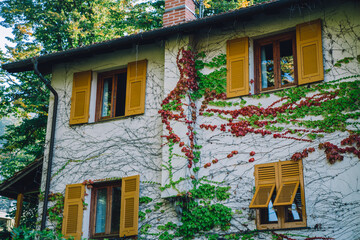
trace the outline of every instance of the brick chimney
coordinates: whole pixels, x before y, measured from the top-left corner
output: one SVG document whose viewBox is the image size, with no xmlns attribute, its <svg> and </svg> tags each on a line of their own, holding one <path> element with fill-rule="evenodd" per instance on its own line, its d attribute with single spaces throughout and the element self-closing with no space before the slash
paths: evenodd
<svg viewBox="0 0 360 240">
<path fill-rule="evenodd" d="M 194 20 L 196 19 L 195 10 L 195 5 L 193 1 L 194 0 L 165 0 L 165 12 L 163 16 L 163 26 L 166 27 L 173 25 L 174 25 L 185 22 L 190 20 Z"/>
</svg>

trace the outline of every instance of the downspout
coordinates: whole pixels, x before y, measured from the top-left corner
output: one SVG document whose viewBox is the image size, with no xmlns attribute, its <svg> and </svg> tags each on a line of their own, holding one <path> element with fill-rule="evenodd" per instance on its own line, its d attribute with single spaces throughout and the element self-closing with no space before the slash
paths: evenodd
<svg viewBox="0 0 360 240">
<path fill-rule="evenodd" d="M 55 134 L 56 122 L 57 114 L 58 98 L 58 94 L 55 90 L 51 85 L 50 82 L 45 79 L 38 69 L 38 62 L 36 57 L 35 56 L 32 60 L 33 65 L 33 69 L 35 73 L 41 80 L 54 96 L 53 110 L 51 128 L 50 141 L 49 148 L 48 161 L 46 177 L 45 188 L 43 208 L 41 222 L 41 226 L 40 230 L 44 230 L 46 226 L 46 220 L 48 204 L 48 199 L 50 187 L 51 174 L 52 166 L 53 155 L 54 145 Z"/>
</svg>

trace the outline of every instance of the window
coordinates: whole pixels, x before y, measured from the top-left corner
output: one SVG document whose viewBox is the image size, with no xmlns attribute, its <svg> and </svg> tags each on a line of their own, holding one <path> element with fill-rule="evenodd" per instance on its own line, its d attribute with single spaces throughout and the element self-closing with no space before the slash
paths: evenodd
<svg viewBox="0 0 360 240">
<path fill-rule="evenodd" d="M 265 164 L 255 165 L 255 183 L 256 189 L 253 198 L 249 207 L 256 209 L 256 223 L 258 229 L 274 229 L 300 227 L 306 227 L 306 218 L 305 203 L 304 186 L 302 168 L 302 162 L 284 161 L 285 162 L 280 162 Z"/>
<path fill-rule="evenodd" d="M 92 216 L 91 217 L 90 227 L 91 237 L 106 237 L 117 236 L 119 235 L 120 219 L 121 193 L 121 183 L 118 181 L 113 183 L 109 182 L 105 184 L 96 185 L 92 188 L 91 211 Z"/>
<path fill-rule="evenodd" d="M 269 37 L 257 40 L 254 40 L 254 59 L 255 93 L 285 88 L 287 87 L 306 84 L 314 82 L 322 81 L 324 77 L 322 49 L 321 24 L 320 19 L 315 21 L 307 22 L 296 26 L 296 31 L 284 34 Z M 249 62 L 249 37 L 229 40 L 227 43 L 227 98 L 250 95 Z"/>
<path fill-rule="evenodd" d="M 139 197 L 139 189 L 140 175 L 123 178 L 117 181 L 95 183 L 91 191 L 90 218 L 83 221 L 90 221 L 90 238 L 99 238 L 133 236 L 138 234 L 138 219 Z M 84 207 L 83 203 L 85 198 L 85 185 L 81 184 L 71 184 L 66 186 L 64 206 L 62 233 L 65 237 L 73 236 L 76 240 L 81 239 L 82 231 L 83 211 Z"/>
<path fill-rule="evenodd" d="M 97 115 L 96 119 L 99 120 L 117 117 L 125 115 L 126 88 L 127 78 L 127 74 L 126 69 L 102 73 L 98 74 L 98 82 L 97 105 L 97 109 L 96 111 Z"/>
<path fill-rule="evenodd" d="M 129 63 L 128 64 L 127 68 L 106 72 L 98 73 L 98 81 L 96 101 L 96 108 L 95 121 L 99 121 L 119 117 L 142 114 L 145 110 L 145 92 L 146 84 L 147 60 L 138 61 Z M 92 71 L 74 73 L 70 116 L 70 125 L 87 123 L 89 119 L 89 110 L 91 86 L 92 75 Z"/>
<path fill-rule="evenodd" d="M 255 87 L 258 92 L 283 88 L 296 85 L 297 81 L 296 55 L 295 44 L 295 32 L 293 33 L 283 34 L 268 38 L 261 39 L 254 41 L 255 65 Z"/>
</svg>

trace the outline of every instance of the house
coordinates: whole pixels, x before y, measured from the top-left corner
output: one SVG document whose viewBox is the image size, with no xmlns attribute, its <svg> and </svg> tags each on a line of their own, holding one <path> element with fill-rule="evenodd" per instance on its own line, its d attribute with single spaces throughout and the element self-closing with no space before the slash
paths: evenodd
<svg viewBox="0 0 360 240">
<path fill-rule="evenodd" d="M 60 227 L 65 236 L 101 239 L 137 236 L 146 239 L 236 239 L 243 238 L 268 239 L 272 237 L 279 239 L 356 239 L 360 234 L 360 199 L 359 192 L 360 154 L 359 117 L 360 5 L 358 1 L 317 1 L 273 0 L 210 17 L 195 19 L 195 2 L 188 0 L 167 0 L 165 4 L 164 27 L 151 31 L 3 65 L 3 69 L 12 72 L 35 70 L 39 75 L 52 73 L 51 85 L 59 96 L 51 99 L 43 173 L 42 188 L 45 192 L 44 208 L 47 209 L 47 194 L 59 196 L 55 202 L 49 202 L 50 211 L 63 216 L 63 221 L 57 221 L 43 214 L 43 225 Z M 65 198 L 64 209 L 53 208 Z"/>
</svg>

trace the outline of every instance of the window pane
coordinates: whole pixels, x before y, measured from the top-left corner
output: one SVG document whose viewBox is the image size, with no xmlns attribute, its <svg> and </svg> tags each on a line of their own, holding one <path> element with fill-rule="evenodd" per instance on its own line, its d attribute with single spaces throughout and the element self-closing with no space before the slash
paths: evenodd
<svg viewBox="0 0 360 240">
<path fill-rule="evenodd" d="M 112 213 L 111 222 L 111 232 L 119 232 L 120 221 L 120 217 L 121 199 L 121 188 L 119 187 L 115 187 L 113 188 L 112 189 L 112 206 L 111 215 Z"/>
<path fill-rule="evenodd" d="M 289 84 L 294 82 L 294 61 L 293 54 L 292 41 L 291 39 L 289 40 L 280 42 L 280 58 L 281 78 L 281 85 Z"/>
<path fill-rule="evenodd" d="M 267 44 L 269 45 L 262 46 L 260 51 L 261 57 L 261 83 L 262 89 L 263 89 L 275 86 L 274 79 L 274 67 L 273 48 L 273 44 Z"/>
<path fill-rule="evenodd" d="M 107 194 L 107 190 L 106 188 L 102 188 L 97 191 L 97 199 L 96 212 L 95 229 L 95 233 L 101 233 L 105 232 L 106 218 L 106 214 Z"/>
<path fill-rule="evenodd" d="M 104 117 L 111 116 L 111 105 L 112 87 L 112 78 L 105 78 L 104 81 L 103 90 L 102 97 L 103 95 L 101 106 L 101 117 Z"/>
<path fill-rule="evenodd" d="M 260 213 L 260 220 L 261 224 L 277 223 L 278 221 L 277 213 L 277 209 L 273 207 L 273 203 L 275 199 L 276 195 L 276 188 L 273 192 L 271 199 L 267 208 L 263 208 L 259 209 Z"/>
<path fill-rule="evenodd" d="M 285 222 L 289 222 L 302 221 L 302 207 L 301 194 L 300 187 L 299 187 L 296 193 L 294 201 L 292 204 L 293 205 L 287 206 L 285 208 Z"/>
<path fill-rule="evenodd" d="M 116 76 L 117 78 L 117 82 L 116 101 L 116 112 L 115 116 L 124 116 L 125 114 L 125 107 L 126 91 L 126 87 L 127 73 L 125 72 L 123 73 L 121 73 Z"/>
</svg>

